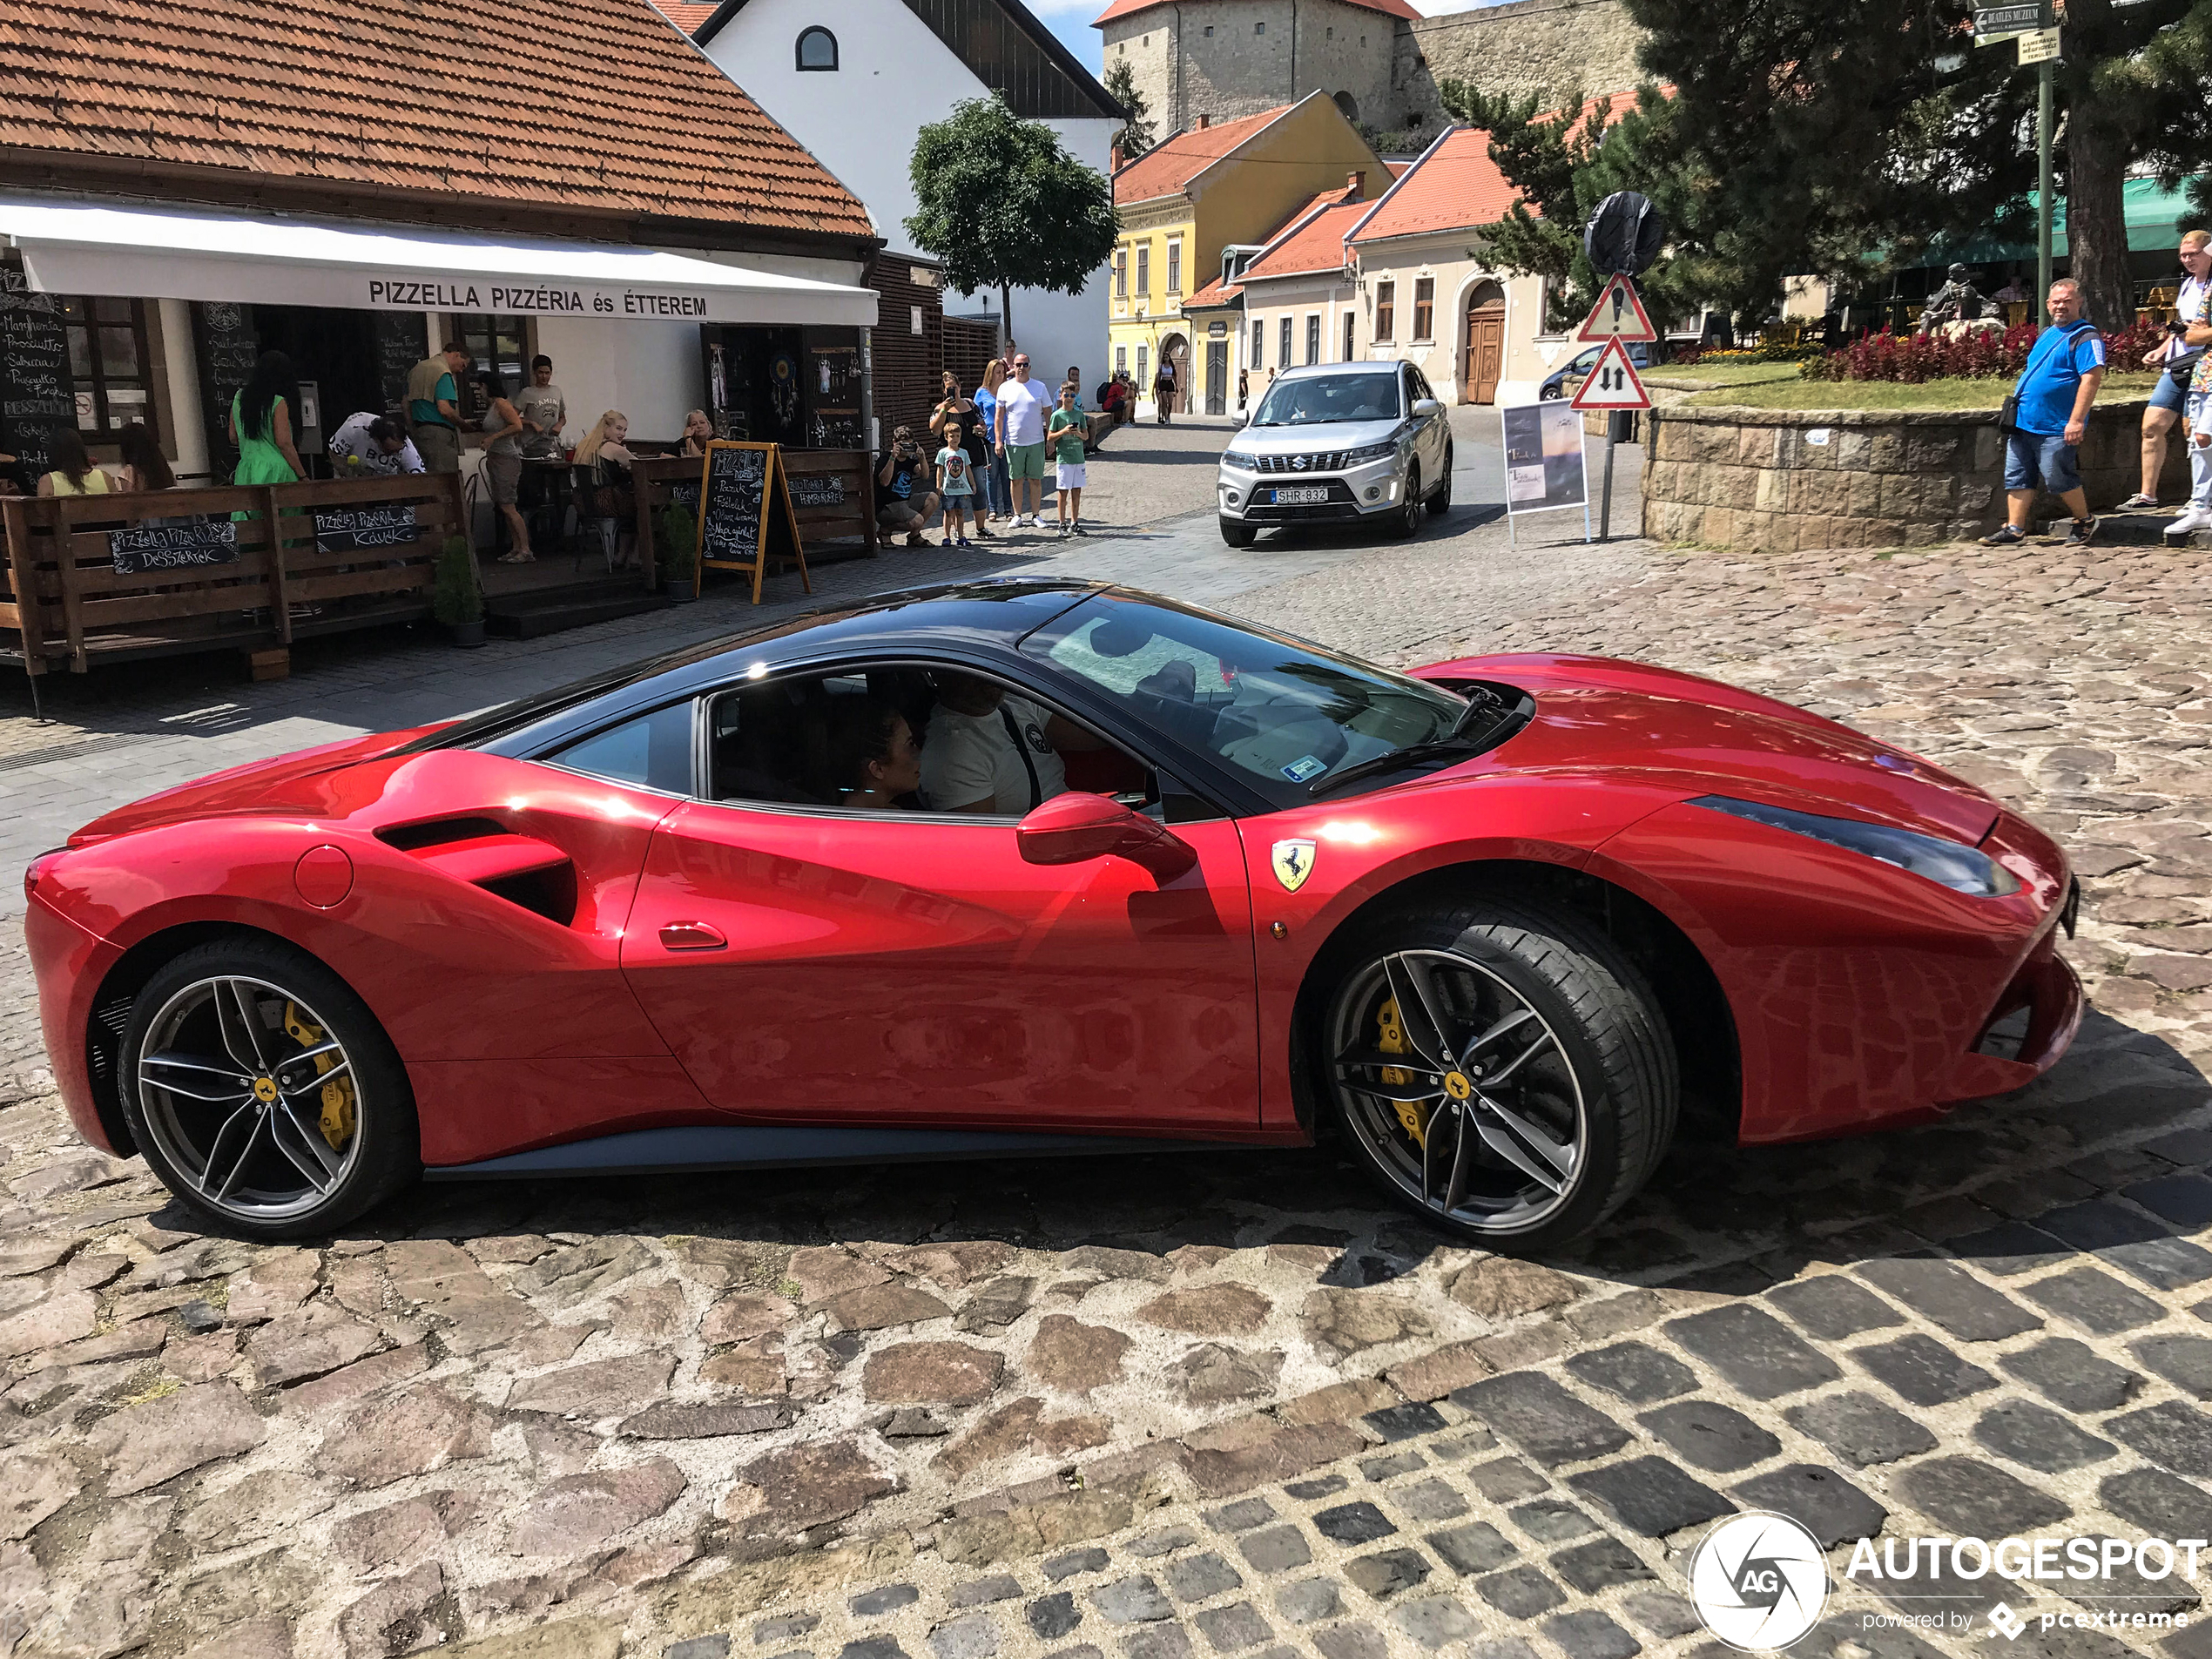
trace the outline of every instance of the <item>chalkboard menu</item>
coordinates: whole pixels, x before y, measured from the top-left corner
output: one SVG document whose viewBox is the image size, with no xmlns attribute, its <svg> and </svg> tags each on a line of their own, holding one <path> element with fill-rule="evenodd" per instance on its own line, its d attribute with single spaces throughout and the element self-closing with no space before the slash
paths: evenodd
<svg viewBox="0 0 2212 1659">
<path fill-rule="evenodd" d="M 219 483 L 229 483 L 235 472 L 239 454 L 228 438 L 232 400 L 250 379 L 260 347 L 252 307 L 226 302 L 194 302 L 192 306 L 194 343 L 212 479 Z"/>
<path fill-rule="evenodd" d="M 318 551 L 327 554 L 352 552 L 364 550 L 412 545 L 421 534 L 414 506 L 397 504 L 314 509 L 313 516 Z"/>
<path fill-rule="evenodd" d="M 838 475 L 795 473 L 790 475 L 788 482 L 792 503 L 798 508 L 833 508 L 842 506 L 846 499 L 843 478 Z"/>
<path fill-rule="evenodd" d="M 751 566 L 759 556 L 771 471 L 772 446 L 717 442 L 711 445 L 704 468 L 700 553 L 703 562 Z"/>
<path fill-rule="evenodd" d="M 420 312 L 381 312 L 374 314 L 374 330 L 383 413 L 392 416 L 403 416 L 406 386 L 413 368 L 428 354 L 428 340 L 423 316 Z"/>
<path fill-rule="evenodd" d="M 57 297 L 28 289 L 22 269 L 11 266 L 0 269 L 0 448 L 19 456 L 31 478 L 51 469 L 50 448 L 55 432 L 76 427 L 74 389 L 69 366 L 67 334 Z"/>
<path fill-rule="evenodd" d="M 742 571 L 752 576 L 753 603 L 759 603 L 766 565 L 770 558 L 790 559 L 798 564 L 806 591 L 812 592 L 798 524 L 782 463 L 781 449 L 776 444 L 717 442 L 710 444 L 703 464 L 698 545 L 701 567 Z"/>
<path fill-rule="evenodd" d="M 225 518 L 183 525 L 158 527 L 149 526 L 109 531 L 108 539 L 112 569 L 117 575 L 132 576 L 161 570 L 236 563 L 239 557 L 236 523 Z"/>
</svg>

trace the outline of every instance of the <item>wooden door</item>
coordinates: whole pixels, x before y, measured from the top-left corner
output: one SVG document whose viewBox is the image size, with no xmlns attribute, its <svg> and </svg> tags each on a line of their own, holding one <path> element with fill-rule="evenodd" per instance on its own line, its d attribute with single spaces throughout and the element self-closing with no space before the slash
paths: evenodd
<svg viewBox="0 0 2212 1659">
<path fill-rule="evenodd" d="M 1494 401 L 1497 385 L 1501 374 L 1504 349 L 1505 307 L 1501 299 L 1470 308 L 1467 319 L 1465 374 L 1467 401 L 1485 406 Z"/>
<path fill-rule="evenodd" d="M 1207 342 L 1205 397 L 1205 412 L 1211 416 L 1225 414 L 1228 347 L 1226 339 L 1210 339 Z"/>
</svg>

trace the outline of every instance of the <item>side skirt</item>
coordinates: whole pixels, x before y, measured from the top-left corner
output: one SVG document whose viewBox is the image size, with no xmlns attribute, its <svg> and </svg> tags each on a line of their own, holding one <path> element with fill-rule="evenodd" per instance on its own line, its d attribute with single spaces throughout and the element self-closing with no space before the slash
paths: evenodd
<svg viewBox="0 0 2212 1659">
<path fill-rule="evenodd" d="M 425 1181 L 653 1174 L 906 1162 L 1188 1151 L 1262 1150 L 1269 1143 L 1198 1141 L 1157 1137 L 1078 1136 L 996 1131 L 763 1126 L 694 1126 L 628 1131 L 464 1164 L 425 1168 Z"/>
</svg>

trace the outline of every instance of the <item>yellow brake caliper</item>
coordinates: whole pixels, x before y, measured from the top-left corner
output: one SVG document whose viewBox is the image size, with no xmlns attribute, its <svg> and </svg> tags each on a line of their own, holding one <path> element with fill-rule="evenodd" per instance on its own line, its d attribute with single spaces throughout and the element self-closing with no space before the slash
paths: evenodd
<svg viewBox="0 0 2212 1659">
<path fill-rule="evenodd" d="M 342 1150 L 355 1130 L 355 1109 L 354 1086 L 350 1075 L 326 1082 L 320 1092 L 320 1114 L 319 1126 L 323 1137 L 334 1150 Z M 286 1031 L 305 1049 L 311 1049 L 326 1041 L 323 1029 L 302 1019 L 293 1002 L 287 1001 L 284 1020 Z M 337 1062 L 330 1054 L 316 1055 L 314 1062 L 318 1073 L 327 1073 Z"/>
<path fill-rule="evenodd" d="M 1378 1048 L 1381 1053 L 1398 1055 L 1409 1052 L 1395 998 L 1386 1000 L 1379 1011 Z M 1417 1102 L 1398 1101 L 1393 1103 L 1403 1127 L 1419 1145 L 1426 1148 L 1426 1119 L 1424 1107 Z M 1396 1086 L 1410 1085 L 1413 1074 L 1399 1068 L 1382 1068 L 1379 1075 L 1384 1082 Z"/>
</svg>

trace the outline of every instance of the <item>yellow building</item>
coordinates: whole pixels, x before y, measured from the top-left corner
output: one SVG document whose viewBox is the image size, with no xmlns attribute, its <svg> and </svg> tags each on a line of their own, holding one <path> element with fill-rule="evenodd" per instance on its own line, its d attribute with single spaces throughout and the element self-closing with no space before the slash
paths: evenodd
<svg viewBox="0 0 2212 1659">
<path fill-rule="evenodd" d="M 1258 250 L 1292 212 L 1323 190 L 1342 187 L 1357 177 L 1368 194 L 1386 187 L 1391 175 L 1332 99 L 1318 91 L 1297 103 L 1217 125 L 1202 115 L 1194 127 L 1173 135 L 1113 175 L 1123 233 L 1113 256 L 1109 324 L 1111 368 L 1131 375 L 1149 414 L 1153 379 L 1163 357 L 1176 368 L 1177 410 L 1222 413 L 1232 404 L 1238 343 L 1234 328 L 1206 337 L 1202 358 L 1193 347 L 1194 328 L 1184 314 L 1184 300 L 1221 277 L 1224 252 Z"/>
</svg>

